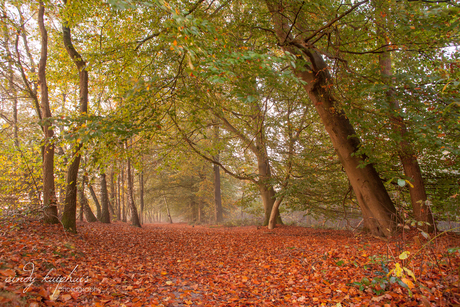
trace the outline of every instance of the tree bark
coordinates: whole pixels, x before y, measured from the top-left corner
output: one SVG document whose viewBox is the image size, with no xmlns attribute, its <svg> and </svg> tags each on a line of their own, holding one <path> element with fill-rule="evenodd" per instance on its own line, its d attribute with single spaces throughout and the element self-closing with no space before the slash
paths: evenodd
<svg viewBox="0 0 460 307">
<path fill-rule="evenodd" d="M 309 63 L 304 66 L 302 71 L 294 70 L 298 77 L 305 82 L 303 86 L 317 111 L 329 136 L 353 188 L 363 215 L 366 228 L 374 235 L 389 237 L 396 228 L 397 215 L 396 210 L 373 164 L 368 164 L 366 155 L 356 155 L 360 145 L 360 140 L 356 137 L 356 133 L 348 118 L 340 108 L 332 92 L 333 83 L 327 66 L 321 54 L 305 42 L 294 39 L 290 36 L 289 20 L 282 13 L 284 8 L 282 2 L 278 0 L 265 0 L 272 16 L 275 33 L 280 43 L 286 51 L 290 51 L 293 54 L 301 54 Z"/>
<path fill-rule="evenodd" d="M 170 212 L 169 206 L 167 202 L 166 198 L 163 194 L 165 205 L 167 210 L 167 214 L 169 219 L 170 224 L 173 224 L 173 222 Z M 159 210 L 160 216 L 160 222 L 161 220 L 161 213 Z M 193 208 L 193 205 L 192 206 Z"/>
<path fill-rule="evenodd" d="M 122 166 L 122 171 L 121 175 L 122 177 L 121 182 L 122 182 L 121 187 L 121 191 L 122 209 L 122 221 L 125 222 L 127 221 L 126 214 L 125 189 L 125 182 L 124 169 Z"/>
<path fill-rule="evenodd" d="M 91 196 L 95 204 L 96 208 L 96 214 L 97 220 L 101 221 L 101 217 L 102 213 L 101 206 L 93 187 L 91 184 L 88 184 L 88 187 L 90 191 Z"/>
<path fill-rule="evenodd" d="M 272 208 L 275 201 L 275 191 L 271 182 L 272 178 L 268 156 L 265 142 L 265 138 L 263 128 L 263 117 L 259 106 L 256 102 L 253 106 L 254 111 L 253 115 L 256 119 L 253 124 L 252 130 L 255 135 L 255 142 L 251 139 L 248 138 L 231 124 L 225 117 L 218 113 L 214 113 L 222 122 L 225 129 L 237 135 L 242 142 L 243 141 L 256 157 L 258 165 L 258 181 L 251 180 L 258 185 L 264 208 L 264 225 L 268 225 Z M 282 224 L 282 221 L 278 211 L 278 215 L 276 219 L 277 223 Z"/>
<path fill-rule="evenodd" d="M 72 160 L 67 172 L 66 185 L 66 194 L 64 210 L 62 218 L 62 223 L 65 229 L 71 232 L 76 232 L 76 208 L 77 186 L 78 172 L 81 158 L 80 151 L 82 147 L 81 142 L 80 144 L 75 145 Z M 82 59 L 81 55 L 77 52 L 72 43 L 71 36 L 71 30 L 67 26 L 67 24 L 64 20 L 62 24 L 63 36 L 63 42 L 67 52 L 78 69 L 79 75 L 79 88 L 80 110 L 80 114 L 84 115 L 87 114 L 88 108 L 88 73 L 86 70 L 86 62 Z M 64 4 L 67 4 L 67 0 L 64 0 Z"/>
<path fill-rule="evenodd" d="M 218 224 L 223 222 L 223 211 L 222 204 L 221 189 L 221 185 L 220 168 L 217 164 L 213 164 L 214 182 L 214 188 L 215 210 L 215 222 Z M 219 127 L 216 123 L 214 126 L 214 141 L 217 142 L 219 138 Z M 213 157 L 214 161 L 220 162 L 219 161 L 219 154 L 218 154 Z"/>
<path fill-rule="evenodd" d="M 85 179 L 84 177 L 81 183 L 81 187 L 78 191 L 78 196 L 83 213 L 87 222 L 97 222 L 97 218 L 94 215 L 89 206 L 84 192 L 85 186 Z"/>
<path fill-rule="evenodd" d="M 109 198 L 107 186 L 106 174 L 102 173 L 100 176 L 101 194 L 101 209 L 102 209 L 100 222 L 104 223 L 110 223 L 109 204 Z"/>
<path fill-rule="evenodd" d="M 121 174 L 118 174 L 117 179 L 117 191 L 118 195 L 117 200 L 117 212 L 118 212 L 117 216 L 118 220 L 120 220 L 122 219 L 121 212 L 121 180 L 120 178 Z"/>
<path fill-rule="evenodd" d="M 140 219 L 140 223 L 143 224 L 144 222 L 144 182 L 144 175 L 142 171 L 139 175 L 139 187 L 140 205 L 140 213 L 139 217 Z"/>
<path fill-rule="evenodd" d="M 54 224 L 59 223 L 57 207 L 57 201 L 55 192 L 54 171 L 54 144 L 52 138 L 54 133 L 50 119 L 52 117 L 50 109 L 46 76 L 46 69 L 48 50 L 47 52 L 48 40 L 47 31 L 44 24 L 44 13 L 45 9 L 42 1 L 40 1 L 38 21 L 41 37 L 41 55 L 39 63 L 38 78 L 40 87 L 41 101 L 40 107 L 43 118 L 43 122 L 42 122 L 44 134 L 43 157 L 43 195 L 44 217 L 44 222 L 47 223 Z"/>
<path fill-rule="evenodd" d="M 391 78 L 392 74 L 391 63 L 391 55 L 387 47 L 386 51 L 379 55 L 379 59 L 382 76 L 385 82 L 390 88 L 386 94 L 391 111 L 390 120 L 392 124 L 392 129 L 399 135 L 398 148 L 398 155 L 402 164 L 405 176 L 410 179 L 412 185 L 408 186 L 410 194 L 414 217 L 417 220 L 425 223 L 420 228 L 427 232 L 434 232 L 435 228 L 435 224 L 430 207 L 426 205 L 427 196 L 421 171 L 416 154 L 411 143 L 407 139 L 407 128 L 403 118 L 399 114 L 401 110 L 399 103 L 395 100 L 393 88 L 391 90 Z"/>
<path fill-rule="evenodd" d="M 130 158 L 128 158 L 127 164 L 128 194 L 128 205 L 130 209 L 131 218 L 131 222 L 132 226 L 141 227 L 138 214 L 137 209 L 134 202 L 134 196 L 133 177 L 131 173 L 131 165 Z"/>
<path fill-rule="evenodd" d="M 114 176 L 113 165 L 112 167 L 109 174 L 110 180 L 110 200 L 109 204 L 111 204 L 112 205 L 108 208 L 110 209 L 111 207 L 111 211 L 112 219 L 115 219 L 116 215 L 115 209 L 117 208 L 116 203 L 117 205 L 116 189 L 115 184 L 115 180 Z"/>
<path fill-rule="evenodd" d="M 220 171 L 220 167 L 216 164 L 213 165 L 214 179 L 214 187 L 215 209 L 215 222 L 218 224 L 223 222 L 223 210 L 222 205 L 221 188 Z M 214 159 L 215 161 L 219 161 L 219 156 L 215 156 Z"/>
</svg>

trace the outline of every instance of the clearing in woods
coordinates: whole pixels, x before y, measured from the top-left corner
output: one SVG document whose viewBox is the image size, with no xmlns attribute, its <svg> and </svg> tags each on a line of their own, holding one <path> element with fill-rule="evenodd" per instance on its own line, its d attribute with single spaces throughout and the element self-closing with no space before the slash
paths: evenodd
<svg viewBox="0 0 460 307">
<path fill-rule="evenodd" d="M 107 225 L 99 223 L 79 223 L 77 235 L 64 233 L 61 226 L 44 226 L 37 221 L 30 220 L 21 222 L 1 221 L 0 302 L 2 306 L 262 306 L 444 306 L 460 304 L 459 273 L 460 254 L 456 248 L 460 243 L 458 236 L 451 234 L 438 237 L 417 253 L 427 241 L 414 231 L 399 236 L 387 242 L 354 232 L 294 227 L 279 227 L 271 231 L 263 227 L 231 227 L 192 226 L 181 224 L 150 224 L 138 229 L 119 222 Z"/>
</svg>

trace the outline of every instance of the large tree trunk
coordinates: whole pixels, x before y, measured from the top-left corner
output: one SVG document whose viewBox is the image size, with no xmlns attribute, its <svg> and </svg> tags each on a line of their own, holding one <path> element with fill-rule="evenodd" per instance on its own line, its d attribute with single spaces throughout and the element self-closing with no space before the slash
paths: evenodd
<svg viewBox="0 0 460 307">
<path fill-rule="evenodd" d="M 109 204 L 109 198 L 107 186 L 106 174 L 102 173 L 100 176 L 101 194 L 101 209 L 102 209 L 100 222 L 104 223 L 110 223 Z"/>
<path fill-rule="evenodd" d="M 141 226 L 138 215 L 137 209 L 134 202 L 134 196 L 133 177 L 131 173 L 131 163 L 129 157 L 127 163 L 128 194 L 128 205 L 130 209 L 131 219 L 131 223 L 132 225 L 137 227 L 141 227 Z"/>
<path fill-rule="evenodd" d="M 77 144 L 74 150 L 72 161 L 68 168 L 66 178 L 66 193 L 64 209 L 61 221 L 64 227 L 67 231 L 76 233 L 76 214 L 77 186 L 77 182 L 80 159 L 81 158 L 79 152 L 82 144 Z"/>
<path fill-rule="evenodd" d="M 340 108 L 332 92 L 333 83 L 331 79 L 327 65 L 321 55 L 314 48 L 300 40 L 293 39 L 290 35 L 289 21 L 283 14 L 283 4 L 278 0 L 265 0 L 272 15 L 276 35 L 285 49 L 293 54 L 301 54 L 309 63 L 305 65 L 302 71 L 295 71 L 298 77 L 305 82 L 304 87 L 310 99 L 314 105 L 323 123 L 353 188 L 363 215 L 366 228 L 374 235 L 390 237 L 395 229 L 397 217 L 396 210 L 380 178 L 373 165 L 366 162 L 367 157 L 363 155 L 356 155 L 360 145 L 360 140 L 356 137 L 356 133 L 348 118 Z"/>
<path fill-rule="evenodd" d="M 45 9 L 42 1 L 40 1 L 38 20 L 39 27 L 41 35 L 41 56 L 39 64 L 38 77 L 40 87 L 41 101 L 40 107 L 43 118 L 44 143 L 43 148 L 43 190 L 44 222 L 47 223 L 54 224 L 59 223 L 55 190 L 54 173 L 54 144 L 51 140 L 54 133 L 51 122 L 48 120 L 52 117 L 49 104 L 48 91 L 46 76 L 47 53 L 48 40 L 47 31 L 44 24 L 44 11 Z"/>
<path fill-rule="evenodd" d="M 66 181 L 66 194 L 64 211 L 62 219 L 62 223 L 65 229 L 72 232 L 76 232 L 76 204 L 78 171 L 80 163 L 80 150 L 82 147 L 82 143 L 75 145 L 71 164 L 68 169 Z M 81 56 L 75 49 L 72 43 L 71 36 L 71 30 L 67 26 L 64 20 L 62 24 L 63 36 L 63 42 L 67 52 L 78 69 L 79 75 L 79 88 L 80 108 L 80 112 L 82 115 L 86 115 L 88 110 L 88 73 L 86 70 L 86 63 Z M 68 0 L 64 0 L 65 5 Z"/>
<path fill-rule="evenodd" d="M 264 217 L 264 221 L 263 225 L 267 226 L 270 220 L 270 216 L 272 212 L 273 206 L 276 200 L 275 191 L 272 184 L 267 181 L 271 179 L 271 172 L 269 162 L 267 156 L 257 155 L 258 165 L 259 179 L 258 183 L 260 194 L 262 198 L 265 213 Z M 278 210 L 276 210 L 276 224 L 283 224 Z"/>
<path fill-rule="evenodd" d="M 390 120 L 392 124 L 392 128 L 400 138 L 398 142 L 398 152 L 406 177 L 410 179 L 412 184 L 409 188 L 414 217 L 417 221 L 426 222 L 421 228 L 425 231 L 432 232 L 435 230 L 435 223 L 430 208 L 426 204 L 427 196 L 420 167 L 418 162 L 417 157 L 412 145 L 407 139 L 407 127 L 402 117 L 398 113 L 402 111 L 394 96 L 394 92 L 391 88 L 391 78 L 392 74 L 391 63 L 391 55 L 388 49 L 379 56 L 380 67 L 383 79 L 390 87 L 386 94 L 391 110 Z"/>
</svg>

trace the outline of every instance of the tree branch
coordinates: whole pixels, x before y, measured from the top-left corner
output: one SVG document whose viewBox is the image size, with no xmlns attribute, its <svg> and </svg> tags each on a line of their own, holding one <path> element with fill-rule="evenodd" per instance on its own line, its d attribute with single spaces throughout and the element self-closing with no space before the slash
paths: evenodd
<svg viewBox="0 0 460 307">
<path fill-rule="evenodd" d="M 365 3 L 369 2 L 369 0 L 366 0 L 359 2 L 354 5 L 348 10 L 339 16 L 338 16 L 332 20 L 324 26 L 317 30 L 311 35 L 305 39 L 304 38 L 304 42 L 307 42 L 314 37 L 323 30 L 330 27 L 330 26 L 352 12 L 353 11 L 358 7 Z"/>
</svg>

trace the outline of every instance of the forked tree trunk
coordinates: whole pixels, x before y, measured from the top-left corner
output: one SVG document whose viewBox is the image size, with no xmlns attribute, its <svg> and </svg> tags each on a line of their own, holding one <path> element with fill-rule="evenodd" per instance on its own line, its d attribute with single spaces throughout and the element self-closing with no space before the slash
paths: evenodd
<svg viewBox="0 0 460 307">
<path fill-rule="evenodd" d="M 41 93 L 41 104 L 40 106 L 43 119 L 44 143 L 43 148 L 43 200 L 44 222 L 47 223 L 54 224 L 59 223 L 55 190 L 54 173 L 54 144 L 51 139 L 54 133 L 52 125 L 49 121 L 51 114 L 49 103 L 47 82 L 46 77 L 47 52 L 48 40 L 47 31 L 44 24 L 44 5 L 42 1 L 40 1 L 38 21 L 41 37 L 41 55 L 39 64 L 38 77 Z"/>
<path fill-rule="evenodd" d="M 267 182 L 267 181 L 271 179 L 271 172 L 269 163 L 268 159 L 263 156 L 259 155 L 257 157 L 258 162 L 258 166 L 259 178 L 258 185 L 264 208 L 264 221 L 263 225 L 265 226 L 269 225 L 270 217 L 272 212 L 273 206 L 276 200 L 275 192 L 272 184 Z M 275 213 L 276 219 L 276 224 L 283 224 L 278 210 L 277 209 Z"/>
<path fill-rule="evenodd" d="M 265 0 L 272 15 L 275 32 L 280 42 L 286 50 L 296 55 L 301 54 L 309 63 L 300 71 L 295 71 L 298 77 L 305 82 L 303 86 L 317 111 L 329 136 L 353 188 L 363 215 L 365 226 L 373 235 L 390 237 L 396 228 L 397 215 L 395 208 L 377 172 L 372 164 L 366 164 L 367 157 L 363 155 L 356 155 L 360 145 L 360 140 L 356 137 L 356 133 L 348 118 L 340 108 L 332 92 L 333 82 L 330 76 L 327 65 L 321 55 L 314 48 L 300 40 L 294 40 L 290 35 L 289 19 L 285 17 L 283 3 L 279 0 Z"/>
<path fill-rule="evenodd" d="M 420 228 L 427 232 L 433 232 L 435 229 L 435 223 L 430 208 L 426 204 L 427 196 L 420 167 L 418 162 L 417 157 L 412 145 L 407 139 L 407 127 L 402 117 L 398 114 L 401 110 L 400 106 L 394 95 L 394 91 L 390 88 L 386 94 L 391 110 L 390 120 L 392 124 L 392 128 L 400 138 L 398 142 L 398 154 L 404 170 L 405 176 L 410 179 L 411 183 L 409 189 L 414 217 L 417 221 L 425 222 Z M 379 59 L 382 77 L 391 88 L 391 78 L 392 74 L 391 63 L 391 55 L 388 49 L 379 55 Z"/>
<path fill-rule="evenodd" d="M 109 202 L 109 198 L 107 186 L 106 174 L 103 172 L 100 176 L 101 194 L 101 217 L 100 221 L 103 223 L 110 223 Z"/>
<path fill-rule="evenodd" d="M 62 218 L 62 223 L 65 229 L 71 232 L 76 232 L 76 209 L 77 187 L 78 172 L 81 158 L 80 153 L 80 149 L 82 148 L 82 144 L 80 143 L 74 146 L 72 161 L 67 171 L 66 186 L 66 194 L 64 210 Z M 77 68 L 79 75 L 79 88 L 80 110 L 80 114 L 86 115 L 88 110 L 88 73 L 86 70 L 86 63 L 78 52 L 77 52 L 72 43 L 71 36 L 71 30 L 67 26 L 67 21 L 62 21 L 63 38 L 63 42 L 67 52 Z M 67 4 L 67 0 L 64 0 L 64 4 Z"/>
<path fill-rule="evenodd" d="M 141 227 L 138 214 L 137 209 L 134 202 L 134 194 L 133 177 L 131 173 L 131 165 L 130 158 L 128 158 L 127 164 L 128 194 L 128 205 L 130 209 L 131 219 L 131 223 L 132 225 L 137 227 Z"/>
</svg>

